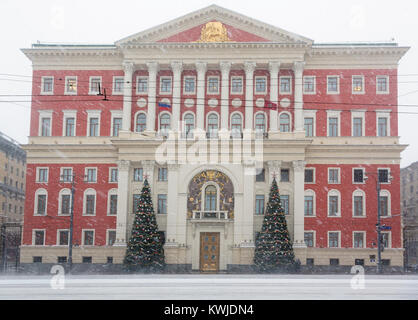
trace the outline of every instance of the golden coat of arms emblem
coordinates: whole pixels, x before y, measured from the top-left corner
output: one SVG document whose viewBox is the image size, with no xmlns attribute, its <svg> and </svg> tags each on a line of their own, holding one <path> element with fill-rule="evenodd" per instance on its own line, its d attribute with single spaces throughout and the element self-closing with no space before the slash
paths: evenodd
<svg viewBox="0 0 418 320">
<path fill-rule="evenodd" d="M 209 22 L 205 24 L 202 28 L 201 32 L 201 36 L 199 40 L 196 42 L 224 42 L 231 41 L 228 36 L 226 27 L 222 23 L 217 21 L 212 21 L 214 22 Z"/>
</svg>

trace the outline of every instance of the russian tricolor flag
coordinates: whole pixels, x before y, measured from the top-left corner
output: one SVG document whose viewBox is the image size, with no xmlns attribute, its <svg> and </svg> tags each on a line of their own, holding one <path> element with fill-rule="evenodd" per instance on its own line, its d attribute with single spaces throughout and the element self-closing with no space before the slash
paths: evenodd
<svg viewBox="0 0 418 320">
<path fill-rule="evenodd" d="M 158 105 L 159 107 L 164 108 L 171 108 L 171 105 L 167 104 L 168 103 L 159 102 Z"/>
</svg>

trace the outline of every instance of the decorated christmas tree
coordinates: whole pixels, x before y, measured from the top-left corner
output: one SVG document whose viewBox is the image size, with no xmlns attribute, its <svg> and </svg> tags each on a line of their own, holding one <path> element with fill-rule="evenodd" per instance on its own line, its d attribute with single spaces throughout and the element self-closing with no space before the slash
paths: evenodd
<svg viewBox="0 0 418 320">
<path fill-rule="evenodd" d="M 284 210 L 281 205 L 279 192 L 275 177 L 274 176 L 266 209 L 265 215 L 261 232 L 258 233 L 255 244 L 254 263 L 259 272 L 289 271 L 294 270 L 296 266 L 292 244 L 288 230 Z"/>
<path fill-rule="evenodd" d="M 165 267 L 163 244 L 159 233 L 151 197 L 151 191 L 147 179 L 145 179 L 143 187 L 136 212 L 131 235 L 127 246 L 127 250 L 124 262 L 125 267 L 130 271 L 145 271 L 147 272 L 160 271 Z"/>
</svg>

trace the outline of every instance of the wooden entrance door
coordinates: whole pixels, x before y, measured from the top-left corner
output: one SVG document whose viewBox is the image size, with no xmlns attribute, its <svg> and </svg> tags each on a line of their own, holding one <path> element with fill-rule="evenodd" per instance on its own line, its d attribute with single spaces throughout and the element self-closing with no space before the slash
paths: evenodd
<svg viewBox="0 0 418 320">
<path fill-rule="evenodd" d="M 219 269 L 219 253 L 220 233 L 212 233 L 214 232 L 208 233 L 200 233 L 200 271 L 205 272 L 217 272 Z"/>
</svg>

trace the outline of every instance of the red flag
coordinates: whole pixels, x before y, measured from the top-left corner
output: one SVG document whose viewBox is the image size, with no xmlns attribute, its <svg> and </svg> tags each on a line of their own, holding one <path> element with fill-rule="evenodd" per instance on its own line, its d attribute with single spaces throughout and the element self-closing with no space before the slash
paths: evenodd
<svg viewBox="0 0 418 320">
<path fill-rule="evenodd" d="M 265 100 L 265 102 L 264 107 L 267 108 L 275 110 L 277 110 L 278 104 L 272 102 L 268 100 Z"/>
</svg>

